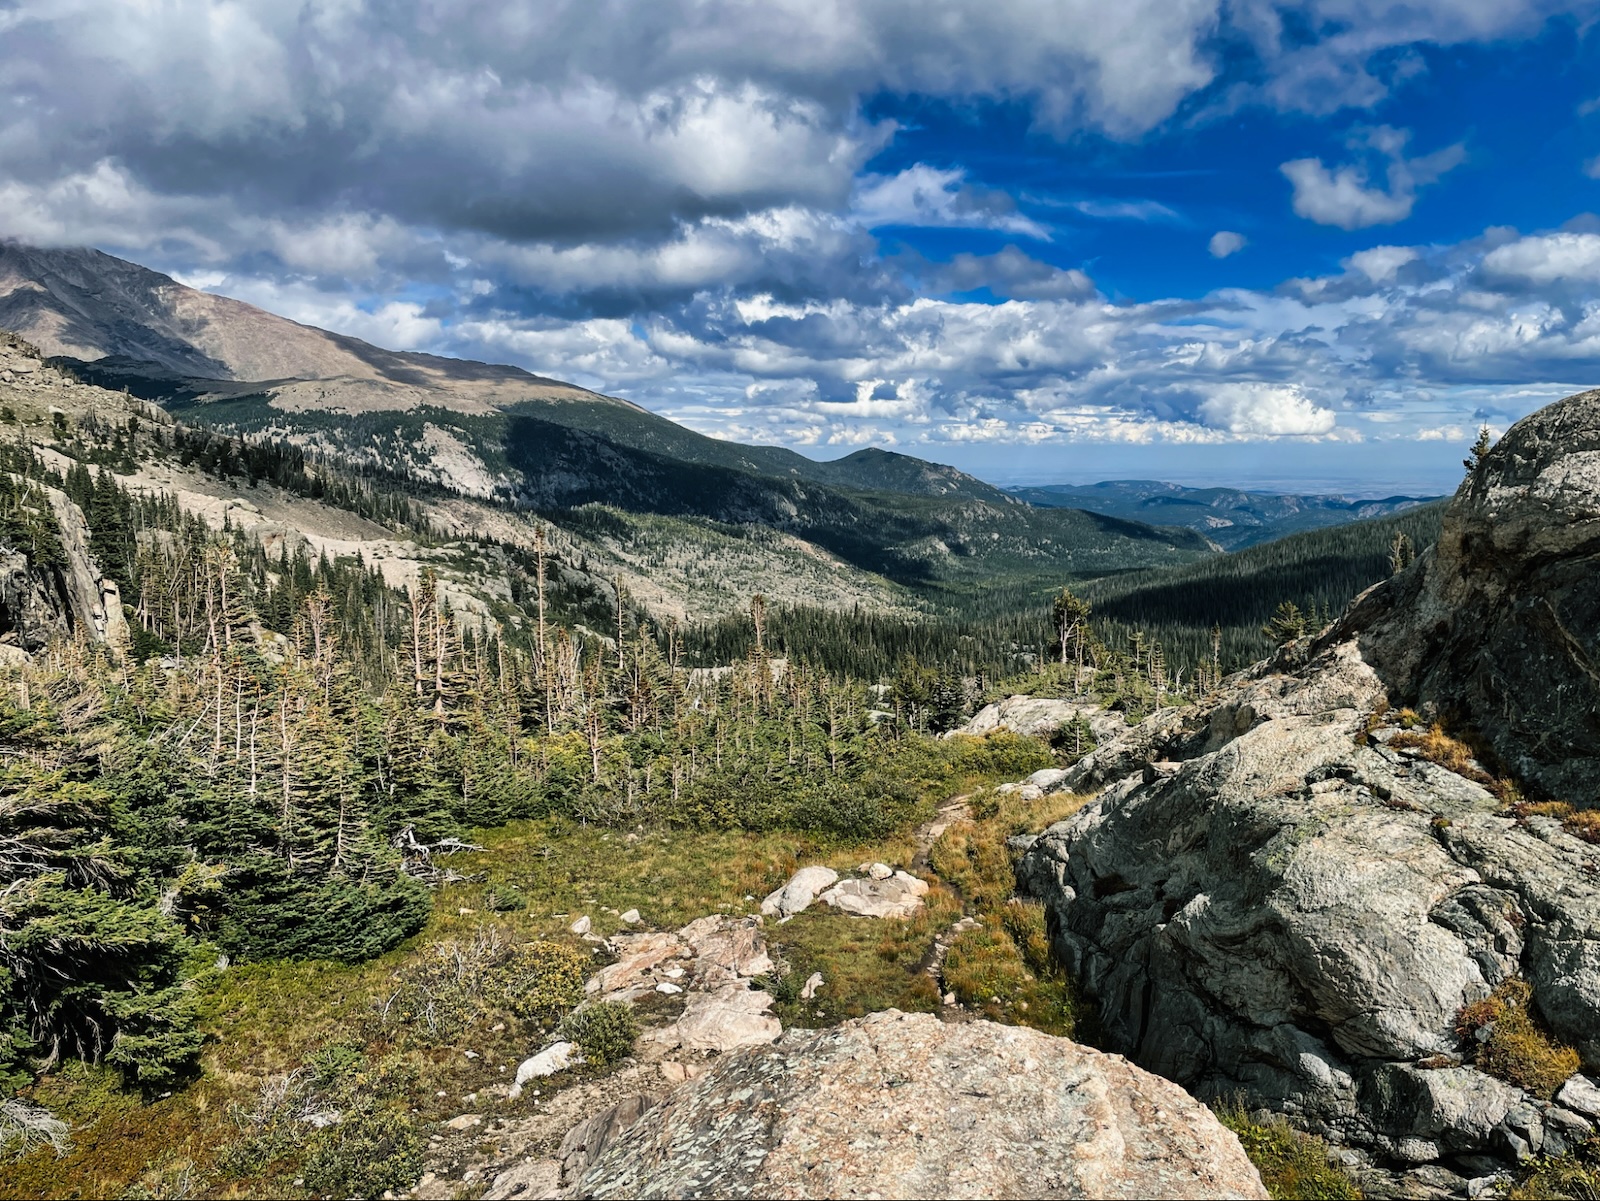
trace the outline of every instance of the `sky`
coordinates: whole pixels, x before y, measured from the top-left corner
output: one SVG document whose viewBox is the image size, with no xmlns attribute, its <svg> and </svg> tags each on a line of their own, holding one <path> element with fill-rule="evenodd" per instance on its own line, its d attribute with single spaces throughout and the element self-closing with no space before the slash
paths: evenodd
<svg viewBox="0 0 1600 1201">
<path fill-rule="evenodd" d="M 1600 378 L 1600 0 L 1117 0 L 484 0 L 0 0 L 0 234 L 39 245 L 92 245 L 296 319 L 393 347 L 508 362 L 633 400 L 706 434 L 832 457 L 872 444 L 955 465 L 1004 485 L 1137 478 L 1378 494 L 1451 490 L 1472 439 Z"/>
</svg>

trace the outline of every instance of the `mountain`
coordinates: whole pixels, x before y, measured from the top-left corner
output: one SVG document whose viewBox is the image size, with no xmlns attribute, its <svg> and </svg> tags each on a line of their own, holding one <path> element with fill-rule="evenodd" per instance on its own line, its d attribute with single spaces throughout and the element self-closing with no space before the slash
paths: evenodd
<svg viewBox="0 0 1600 1201">
<path fill-rule="evenodd" d="M 1303 531 L 1399 513 L 1439 498 L 1400 496 L 1371 500 L 1332 495 L 1295 495 L 1222 488 L 1192 488 L 1156 481 L 1126 480 L 1084 485 L 1049 485 L 1008 489 L 1010 495 L 1034 505 L 1079 508 L 1125 519 L 1163 526 L 1181 526 L 1201 532 L 1226 550 L 1235 550 Z"/>
<path fill-rule="evenodd" d="M 513 545 L 531 539 L 530 510 L 576 537 L 605 537 L 618 558 L 651 543 L 634 567 L 695 559 L 715 540 L 721 560 L 739 542 L 738 588 L 780 588 L 799 554 L 834 572 L 866 573 L 889 607 L 913 601 L 946 605 L 1005 580 L 1043 589 L 1064 578 L 1186 562 L 1216 547 L 1199 532 L 1062 507 L 1036 507 L 952 468 L 885 451 L 866 450 L 823 464 L 783 448 L 738 445 L 696 433 L 629 402 L 512 367 L 383 349 L 185 286 L 169 277 L 92 249 L 42 249 L 0 243 L 0 327 L 12 328 L 79 380 L 157 403 L 184 422 L 250 438 L 282 441 L 451 506 L 451 519 L 475 530 L 494 524 Z M 695 587 L 687 572 L 670 610 L 686 616 L 735 610 L 730 581 Z M 762 544 L 752 533 L 773 530 L 782 545 Z M 859 589 L 844 589 L 837 603 L 859 604 Z M 594 511 L 609 512 L 599 534 Z M 766 584 L 762 562 L 775 564 Z M 803 589 L 815 598 L 820 580 Z"/>
</svg>

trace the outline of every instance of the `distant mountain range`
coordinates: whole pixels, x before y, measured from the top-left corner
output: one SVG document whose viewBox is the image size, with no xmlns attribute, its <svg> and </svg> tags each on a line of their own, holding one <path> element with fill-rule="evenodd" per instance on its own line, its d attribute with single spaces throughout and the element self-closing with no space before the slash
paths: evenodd
<svg viewBox="0 0 1600 1201">
<path fill-rule="evenodd" d="M 1178 526 L 1197 531 L 1225 549 L 1236 550 L 1299 532 L 1401 513 L 1440 498 L 1432 497 L 1393 496 L 1381 499 L 1355 499 L 1334 495 L 1295 495 L 1222 488 L 1193 488 L 1158 481 L 1126 480 L 1084 485 L 1050 485 L 1007 489 L 1010 495 L 1036 506 L 1075 508 L 1159 526 Z"/>
</svg>

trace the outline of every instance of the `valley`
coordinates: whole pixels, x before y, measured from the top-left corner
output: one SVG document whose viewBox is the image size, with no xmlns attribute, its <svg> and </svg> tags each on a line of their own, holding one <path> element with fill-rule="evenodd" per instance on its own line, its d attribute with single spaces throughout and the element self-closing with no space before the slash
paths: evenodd
<svg viewBox="0 0 1600 1201">
<path fill-rule="evenodd" d="M 1594 628 L 1582 578 L 1594 495 L 1584 473 L 1596 393 L 1570 398 L 1481 456 L 1453 500 L 1321 511 L 1361 518 L 1225 550 L 1192 527 L 1029 503 L 957 471 L 883 451 L 826 462 L 704 438 L 626 403 L 510 369 L 392 354 L 207 298 L 107 257 L 27 256 L 9 247 L 8 315 L 49 346 L 0 335 L 5 581 L 0 587 L 0 972 L 2 1195 L 524 1197 L 745 1179 L 706 1132 L 759 1081 L 811 1080 L 783 1105 L 802 1111 L 869 1044 L 941 1090 L 946 1066 L 911 1049 L 944 1039 L 978 1065 L 962 1088 L 995 1088 L 994 1063 L 1049 1060 L 1139 1101 L 1084 1113 L 1149 1152 L 1142 1168 L 1090 1141 L 1073 1169 L 1097 1189 L 1203 1196 L 1449 1196 L 1588 1186 L 1593 1122 L 1592 821 L 1592 682 L 1559 632 Z M 1542 1004 L 1509 1067 L 1456 1032 L 1473 1005 L 1517 1005 Z M 879 1170 L 841 1150 L 836 1175 L 786 1176 L 787 1139 L 832 1129 L 776 1130 L 750 1191 L 795 1178 L 828 1193 Z M 952 1191 L 971 1177 L 965 1141 L 939 1130 L 940 1152 L 893 1187 Z M 991 1129 L 974 1155 L 1054 1155 L 1050 1138 Z M 1366 940 L 1377 915 L 1407 923 L 1414 955 Z M 1026 1112 L 1046 1103 L 1030 1067 L 1006 1082 Z M 1553 528 L 1541 479 L 1579 479 Z M 1494 1104 L 1457 1113 L 1443 1082 Z M 1183 1053 L 1186 1023 L 1206 1030 L 1206 1055 Z M 1559 722 L 1536 719 L 1546 687 L 1561 695 Z M 1184 847 L 1148 854 L 1172 830 Z"/>
</svg>

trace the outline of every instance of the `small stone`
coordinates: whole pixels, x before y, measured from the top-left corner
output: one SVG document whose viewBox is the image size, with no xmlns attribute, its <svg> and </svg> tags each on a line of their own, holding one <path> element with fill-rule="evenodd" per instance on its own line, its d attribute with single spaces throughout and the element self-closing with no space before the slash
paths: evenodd
<svg viewBox="0 0 1600 1201">
<path fill-rule="evenodd" d="M 462 1114 L 446 1122 L 445 1127 L 450 1130 L 457 1131 L 463 1131 L 481 1125 L 483 1120 L 482 1116 L 477 1114 Z"/>
<path fill-rule="evenodd" d="M 663 1078 L 670 1084 L 674 1085 L 683 1083 L 688 1077 L 685 1065 L 675 1061 L 665 1061 L 658 1066 Z"/>
<path fill-rule="evenodd" d="M 583 915 L 571 924 L 570 929 L 572 933 L 580 935 L 588 934 L 592 928 L 592 921 L 588 915 Z"/>
<path fill-rule="evenodd" d="M 800 996 L 802 1000 L 811 1000 L 815 995 L 818 989 L 825 983 L 824 978 L 820 972 L 813 972 L 803 984 Z"/>
<path fill-rule="evenodd" d="M 620 920 L 625 923 L 630 925 L 637 924 L 642 920 L 641 915 L 638 909 L 634 908 L 625 912 L 620 915 Z"/>
<path fill-rule="evenodd" d="M 942 999 L 945 1006 L 954 1006 L 957 1002 L 957 998 L 955 992 L 947 992 Z"/>
<path fill-rule="evenodd" d="M 476 913 L 476 908 L 460 907 L 458 910 L 458 915 L 463 916 L 468 916 Z"/>
<path fill-rule="evenodd" d="M 682 987 L 676 984 L 669 982 L 661 982 L 654 987 L 656 992 L 668 995 L 678 994 L 684 991 Z"/>
<path fill-rule="evenodd" d="M 867 873 L 873 880 L 885 880 L 890 878 L 895 874 L 893 869 L 887 865 L 882 863 L 873 863 L 867 868 Z"/>
<path fill-rule="evenodd" d="M 480 1058 L 479 1053 L 471 1050 L 464 1051 L 464 1057 L 470 1060 L 474 1060 Z"/>
</svg>

